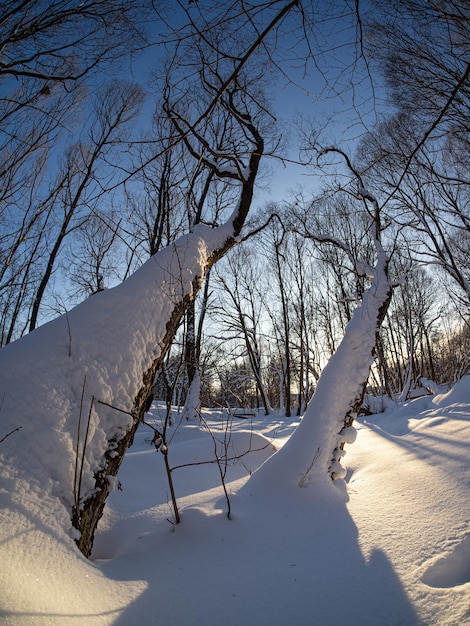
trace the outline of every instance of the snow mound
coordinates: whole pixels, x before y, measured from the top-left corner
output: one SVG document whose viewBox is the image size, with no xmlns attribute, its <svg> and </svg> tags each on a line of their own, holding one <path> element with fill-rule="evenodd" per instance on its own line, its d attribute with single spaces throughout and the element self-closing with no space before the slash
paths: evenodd
<svg viewBox="0 0 470 626">
<path fill-rule="evenodd" d="M 470 376 L 465 376 L 460 380 L 447 393 L 438 395 L 433 400 L 434 404 L 440 407 L 445 407 L 455 405 L 468 404 L 468 399 L 470 395 Z"/>
</svg>

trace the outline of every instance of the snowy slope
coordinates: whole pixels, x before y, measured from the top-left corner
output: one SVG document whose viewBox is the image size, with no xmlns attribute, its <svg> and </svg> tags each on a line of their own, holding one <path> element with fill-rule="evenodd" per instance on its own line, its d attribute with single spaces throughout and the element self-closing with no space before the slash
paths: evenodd
<svg viewBox="0 0 470 626">
<path fill-rule="evenodd" d="M 358 441 L 348 454 L 350 472 L 348 509 L 359 529 L 359 546 L 367 559 L 379 549 L 387 558 L 400 580 L 404 591 L 425 624 L 470 624 L 470 410 L 470 379 L 468 376 L 447 395 L 416 400 L 393 412 L 364 419 L 358 435 Z"/>
<path fill-rule="evenodd" d="M 193 424 L 172 428 L 171 464 L 199 463 L 174 471 L 183 523 L 173 526 L 161 455 L 149 445 L 150 431 L 140 430 L 120 472 L 120 488 L 113 492 L 98 532 L 92 562 L 87 562 L 68 539 L 53 532 L 35 516 L 35 494 L 19 494 L 3 513 L 0 549 L 0 624 L 84 624 L 149 625 L 172 623 L 176 625 L 340 625 L 455 625 L 470 624 L 470 454 L 470 378 L 466 378 L 447 396 L 423 398 L 358 421 L 358 439 L 346 454 L 347 482 L 337 481 L 326 488 L 282 489 L 261 469 L 251 481 L 248 474 L 285 441 L 295 424 L 277 416 L 259 417 L 252 426 L 247 420 L 235 420 L 228 439 L 223 433 L 219 416 L 206 414 L 214 436 L 243 457 L 227 468 L 227 484 L 231 494 L 232 520 L 226 519 L 227 508 L 216 464 L 199 464 L 213 457 L 213 437 Z"/>
</svg>

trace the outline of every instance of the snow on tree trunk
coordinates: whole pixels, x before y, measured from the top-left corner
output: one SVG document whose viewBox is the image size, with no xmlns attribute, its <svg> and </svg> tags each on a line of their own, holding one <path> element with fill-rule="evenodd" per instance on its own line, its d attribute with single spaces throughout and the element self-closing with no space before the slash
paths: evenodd
<svg viewBox="0 0 470 626">
<path fill-rule="evenodd" d="M 18 428 L 0 447 L 0 497 L 13 499 L 20 493 L 36 494 L 40 523 L 62 534 L 67 529 L 74 532 L 79 548 L 86 556 L 90 555 L 95 531 L 124 455 L 144 414 L 148 409 L 155 376 L 172 341 L 182 316 L 200 288 L 207 270 L 235 244 L 250 210 L 255 182 L 265 143 L 247 112 L 241 114 L 226 102 L 226 112 L 241 128 L 243 138 L 243 161 L 234 153 L 232 161 L 237 167 L 218 170 L 215 163 L 199 154 L 188 138 L 189 128 L 179 128 L 184 121 L 175 115 L 172 119 L 191 155 L 198 158 L 219 178 L 230 178 L 239 185 L 239 199 L 231 217 L 224 225 L 214 228 L 199 224 L 188 234 L 153 256 L 134 274 L 118 287 L 96 294 L 71 311 L 0 350 L 0 438 Z M 247 155 L 245 142 L 251 138 L 252 151 Z M 196 144 L 202 139 L 194 132 Z"/>
<path fill-rule="evenodd" d="M 410 330 L 410 335 L 407 342 L 408 362 L 406 370 L 406 378 L 404 383 L 403 388 L 398 398 L 398 403 L 400 404 L 404 403 L 407 399 L 410 393 L 412 384 L 413 375 L 414 347 L 414 343 L 412 333 Z"/>
<path fill-rule="evenodd" d="M 0 445 L 0 488 L 11 494 L 37 493 L 38 509 L 47 504 L 47 523 L 57 519 L 59 526 L 74 535 L 82 552 L 88 556 L 91 552 L 95 529 L 125 452 L 145 411 L 154 378 L 186 307 L 198 290 L 207 268 L 224 248 L 233 244 L 234 224 L 230 220 L 225 226 L 215 229 L 201 226 L 151 258 L 133 275 L 119 286 L 92 296 L 76 308 L 0 350 L 0 436 L 17 428 L 21 428 Z"/>
<path fill-rule="evenodd" d="M 183 419 L 190 421 L 200 421 L 200 408 L 201 380 L 199 368 L 194 372 L 194 376 L 189 388 L 183 409 L 182 414 Z"/>
<path fill-rule="evenodd" d="M 322 372 L 315 392 L 299 425 L 284 447 L 269 459 L 253 476 L 253 484 L 266 478 L 270 483 L 288 487 L 294 485 L 305 487 L 311 483 L 344 477 L 345 471 L 340 463 L 344 443 L 353 443 L 356 434 L 352 424 L 362 403 L 366 385 L 372 363 L 377 333 L 387 310 L 392 291 L 388 276 L 388 256 L 381 250 L 370 287 L 364 294 L 361 303 L 356 309 L 351 320 L 346 327 L 345 334 L 338 348 Z"/>
</svg>

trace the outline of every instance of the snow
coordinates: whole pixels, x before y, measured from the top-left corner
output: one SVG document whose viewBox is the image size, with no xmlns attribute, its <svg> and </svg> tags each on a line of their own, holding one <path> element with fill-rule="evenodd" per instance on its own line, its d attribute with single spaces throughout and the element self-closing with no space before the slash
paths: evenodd
<svg viewBox="0 0 470 626">
<path fill-rule="evenodd" d="M 198 420 L 200 415 L 201 380 L 200 371 L 196 370 L 193 380 L 189 388 L 183 411 L 184 417 L 187 420 Z"/>
<path fill-rule="evenodd" d="M 173 471 L 182 522 L 174 526 L 162 457 L 149 442 L 154 432 L 142 426 L 126 458 L 97 533 L 92 560 L 87 561 L 51 519 L 57 511 L 51 495 L 49 519 L 34 489 L 2 496 L 0 595 L 1 624 L 113 624 L 117 625 L 171 623 L 185 625 L 293 624 L 433 625 L 470 623 L 469 521 L 470 517 L 470 378 L 465 378 L 444 396 L 421 398 L 356 421 L 357 439 L 345 455 L 346 480 L 308 488 L 282 488 L 265 472 L 250 473 L 287 440 L 297 423 L 276 415 L 255 417 L 252 424 L 213 412 L 203 411 L 206 426 L 174 420 L 169 432 L 169 457 L 172 466 L 194 464 Z M 244 455 L 227 465 L 226 483 L 231 499 L 232 519 L 227 519 L 227 508 L 216 463 L 203 463 L 214 458 L 214 438 L 218 440 L 219 457 L 225 448 L 229 457 Z M 154 404 L 150 418 L 159 423 L 159 408 Z M 19 431 L 0 444 L 4 447 Z"/>
<path fill-rule="evenodd" d="M 356 441 L 357 435 L 357 431 L 355 427 L 349 426 L 350 427 L 346 427 L 342 428 L 339 434 L 340 435 L 339 440 L 339 444 L 342 440 L 343 441 L 348 444 L 352 444 Z"/>
<path fill-rule="evenodd" d="M 142 424 L 116 478 L 98 529 L 91 561 L 77 550 L 70 517 L 73 504 L 94 491 L 94 476 L 113 437 L 128 429 L 133 399 L 152 360 L 157 357 L 173 307 L 191 294 L 208 258 L 232 233 L 231 225 L 215 229 L 201 227 L 155 256 L 121 286 L 97 294 L 72 311 L 0 351 L 0 495 L 0 622 L 6 625 L 153 625 L 159 623 L 238 626 L 242 623 L 259 625 L 352 624 L 433 624 L 470 624 L 468 559 L 470 402 L 470 379 L 466 377 L 445 394 L 420 398 L 357 421 L 354 429 L 343 429 L 343 420 L 368 373 L 378 309 L 390 289 L 384 273 L 376 272 L 372 286 L 355 312 L 339 349 L 324 370 L 313 400 L 300 423 L 277 415 L 257 416 L 252 422 L 205 409 L 196 423 L 175 415 L 166 434 L 170 464 L 182 522 L 175 525 L 163 456 L 151 443 L 154 431 Z M 335 482 L 328 478 L 332 450 L 342 441 L 354 441 L 344 456 L 337 448 L 334 463 Z M 161 431 L 160 408 L 154 404 L 151 417 Z M 223 475 L 229 503 L 220 481 Z"/>
</svg>

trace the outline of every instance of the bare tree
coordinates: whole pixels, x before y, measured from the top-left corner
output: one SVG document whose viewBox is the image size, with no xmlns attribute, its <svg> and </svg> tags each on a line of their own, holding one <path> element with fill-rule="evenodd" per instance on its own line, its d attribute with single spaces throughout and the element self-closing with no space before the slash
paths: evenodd
<svg viewBox="0 0 470 626">
<path fill-rule="evenodd" d="M 435 345 L 435 334 L 443 317 L 444 303 L 435 298 L 436 282 L 424 269 L 418 266 L 408 273 L 405 281 L 395 289 L 391 304 L 381 331 L 381 341 L 384 363 L 384 375 L 390 395 L 405 399 L 422 376 L 439 384 L 446 381 L 436 378 L 438 357 Z"/>
<path fill-rule="evenodd" d="M 291 417 L 292 405 L 291 328 L 291 308 L 292 290 L 290 281 L 288 277 L 289 267 L 287 260 L 290 255 L 290 251 L 284 226 L 279 227 L 279 223 L 272 221 L 265 230 L 261 240 L 270 275 L 274 279 L 270 284 L 269 298 L 265 298 L 265 305 L 269 312 L 275 337 L 277 356 L 273 361 L 277 360 L 277 370 L 282 391 L 280 393 L 280 410 L 285 412 L 286 417 Z M 270 303 L 276 300 L 279 308 Z"/>
<path fill-rule="evenodd" d="M 264 382 L 263 370 L 266 366 L 266 357 L 263 353 L 263 334 L 262 329 L 263 313 L 262 300 L 259 296 L 259 291 L 261 279 L 261 269 L 257 261 L 254 251 L 245 245 L 233 251 L 227 260 L 216 274 L 216 280 L 222 287 L 223 291 L 217 302 L 213 307 L 220 330 L 220 335 L 226 341 L 237 341 L 240 345 L 239 360 L 246 360 L 248 367 L 247 376 L 255 381 L 257 391 L 266 415 L 270 413 L 270 404 Z"/>
<path fill-rule="evenodd" d="M 28 325 L 24 323 L 30 313 L 33 294 L 41 280 L 39 266 L 43 264 L 51 245 L 46 236 L 55 225 L 55 210 L 51 210 L 64 190 L 64 177 L 59 175 L 53 180 L 57 161 L 63 159 L 61 152 L 80 132 L 77 127 L 86 125 L 86 103 L 87 88 L 98 72 L 110 67 L 119 58 L 147 44 L 143 33 L 151 15 L 151 4 L 102 1 L 48 0 L 30 1 L 8 0 L 0 7 L 0 43 L 2 54 L 0 65 L 0 87 L 2 91 L 0 102 L 0 276 L 0 287 L 2 310 L 2 344 L 26 332 Z"/>
<path fill-rule="evenodd" d="M 376 197 L 364 186 L 364 181 L 345 153 L 335 148 L 326 148 L 322 154 L 340 154 L 345 161 L 352 179 L 345 192 L 354 196 L 369 219 L 364 236 L 372 240 L 375 250 L 373 266 L 367 261 L 368 245 L 365 259 L 356 258 L 347 244 L 326 233 L 310 232 L 307 224 L 303 234 L 315 241 L 326 242 L 339 247 L 348 255 L 353 272 L 367 281 L 360 300 L 346 329 L 344 337 L 337 350 L 321 373 L 316 390 L 301 423 L 286 445 L 264 465 L 264 469 L 273 473 L 279 481 L 305 486 L 316 479 L 324 480 L 329 476 L 335 480 L 346 475 L 340 461 L 344 453 L 344 442 L 351 443 L 354 439 L 353 423 L 362 404 L 366 386 L 374 356 L 377 334 L 385 316 L 392 294 L 393 284 L 389 277 L 390 256 L 393 251 L 394 243 L 388 252 L 384 246 L 384 231 L 387 227 L 381 220 L 381 208 Z"/>
<path fill-rule="evenodd" d="M 314 290 L 311 283 L 312 277 L 310 270 L 314 268 L 315 264 L 309 253 L 307 242 L 303 237 L 294 236 L 291 246 L 292 277 L 296 287 L 296 294 L 293 305 L 292 326 L 293 334 L 298 338 L 293 341 L 295 348 L 298 382 L 298 400 L 297 415 L 303 415 L 314 389 L 312 382 L 318 382 L 319 376 L 319 369 L 316 351 L 316 343 L 318 332 L 316 325 L 316 316 L 314 312 L 316 305 L 313 299 Z"/>
<path fill-rule="evenodd" d="M 69 150 L 59 178 L 64 181 L 59 199 L 62 213 L 59 219 L 58 230 L 49 253 L 43 275 L 34 296 L 29 327 L 31 332 L 36 326 L 41 302 L 55 266 L 56 260 L 64 240 L 77 225 L 73 225 L 73 220 L 82 207 L 90 202 L 89 198 L 84 199 L 85 194 L 101 196 L 95 185 L 90 194 L 89 187 L 96 183 L 96 169 L 100 159 L 106 159 L 112 147 L 123 141 L 122 129 L 136 114 L 142 101 L 142 92 L 137 86 L 115 82 L 107 87 L 95 103 L 95 120 L 90 129 L 88 139 L 89 143 L 81 142 Z M 100 181 L 99 186 L 105 181 Z"/>
<path fill-rule="evenodd" d="M 146 21 L 145 3 L 136 3 L 130 8 L 126 3 L 90 0 L 82 2 L 39 0 L 8 0 L 2 4 L 0 24 L 3 56 L 0 68 L 0 76 L 25 77 L 60 83 L 76 81 L 87 74 L 100 62 L 128 52 L 139 36 L 137 25 L 142 26 Z"/>
<path fill-rule="evenodd" d="M 97 293 L 106 288 L 110 282 L 116 279 L 116 268 L 119 264 L 117 248 L 118 244 L 117 232 L 120 225 L 120 221 L 112 210 L 103 213 L 97 209 L 75 230 L 66 255 L 68 269 L 67 273 L 72 284 L 76 286 L 75 292 L 81 299 Z"/>
<path fill-rule="evenodd" d="M 470 293 L 468 263 L 465 253 L 465 240 L 470 229 L 467 200 L 470 188 L 469 183 L 460 173 L 460 165 L 445 143 L 428 140 L 428 144 L 415 155 L 413 163 L 408 165 L 405 173 L 400 169 L 406 154 L 412 150 L 419 137 L 418 130 L 407 132 L 406 139 L 403 132 L 404 126 L 413 128 L 413 119 L 400 115 L 380 125 L 376 131 L 369 134 L 363 141 L 361 150 L 369 151 L 370 161 L 362 161 L 372 185 L 379 186 L 382 194 L 388 194 L 387 211 L 389 218 L 408 233 L 408 250 L 415 260 L 437 266 L 451 277 L 464 300 L 468 303 Z"/>
<path fill-rule="evenodd" d="M 469 234 L 468 202 L 469 188 L 468 167 L 468 110 L 470 99 L 470 60 L 465 42 L 469 39 L 469 7 L 466 1 L 454 0 L 424 3 L 417 0 L 382 3 L 370 30 L 370 42 L 385 77 L 389 96 L 398 113 L 384 121 L 363 143 L 368 160 L 371 184 L 377 183 L 388 198 L 387 209 L 391 218 L 410 227 L 410 238 L 415 256 L 442 267 L 455 281 L 463 298 L 463 305 L 468 307 L 469 277 L 465 261 L 459 251 L 459 242 Z"/>
</svg>

